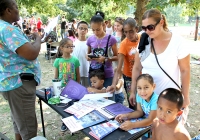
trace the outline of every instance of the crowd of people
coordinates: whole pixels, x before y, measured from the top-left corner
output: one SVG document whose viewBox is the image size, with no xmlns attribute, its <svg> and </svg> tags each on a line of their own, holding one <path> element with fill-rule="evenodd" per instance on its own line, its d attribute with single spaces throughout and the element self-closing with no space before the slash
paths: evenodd
<svg viewBox="0 0 200 140">
<path fill-rule="evenodd" d="M 189 95 L 190 75 L 190 55 L 187 47 L 183 47 L 184 39 L 175 33 L 169 31 L 165 17 L 158 9 L 150 9 L 145 12 L 142 18 L 142 32 L 140 32 L 136 19 L 130 17 L 126 19 L 122 17 L 116 17 L 112 25 L 112 19 L 105 20 L 106 15 L 102 11 L 97 11 L 91 18 L 90 23 L 74 20 L 70 28 L 68 23 L 63 15 L 60 23 L 61 29 L 61 40 L 53 66 L 55 70 L 54 78 L 59 78 L 62 82 L 62 87 L 66 86 L 67 82 L 72 79 L 85 86 L 90 93 L 99 93 L 110 92 L 114 95 L 109 99 L 123 104 L 125 97 L 123 91 L 123 87 L 127 96 L 129 107 L 135 110 L 131 113 L 118 115 L 115 119 L 121 123 L 120 129 L 127 131 L 134 128 L 148 126 L 153 124 L 152 134 L 150 139 L 154 140 L 162 138 L 164 140 L 187 140 L 191 139 L 189 134 L 184 127 L 188 113 L 188 107 L 190 103 Z M 9 104 L 11 111 L 11 116 L 13 123 L 16 140 L 27 140 L 37 135 L 37 121 L 35 111 L 36 86 L 40 84 L 41 72 L 37 58 L 41 47 L 41 43 L 43 24 L 39 17 L 37 22 L 33 17 L 23 22 L 23 31 L 13 25 L 19 20 L 19 12 L 15 0 L 1 0 L 0 7 L 4 7 L 0 12 L 0 51 L 2 55 L 0 57 L 0 91 Z M 130 122 L 130 118 L 137 118 L 144 117 L 144 120 L 137 122 Z M 89 25 L 94 35 L 87 37 Z M 63 123 L 60 130 L 65 131 L 67 128 Z M 23 32 L 33 37 L 32 42 Z M 148 136 L 144 135 L 141 140 L 148 140 Z"/>
</svg>

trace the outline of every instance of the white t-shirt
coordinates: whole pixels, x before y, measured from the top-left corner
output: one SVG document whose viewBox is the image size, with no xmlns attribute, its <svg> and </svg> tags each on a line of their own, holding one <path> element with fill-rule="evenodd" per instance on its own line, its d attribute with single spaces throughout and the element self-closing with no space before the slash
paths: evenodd
<svg viewBox="0 0 200 140">
<path fill-rule="evenodd" d="M 88 46 L 86 45 L 86 41 L 81 41 L 77 39 L 74 43 L 75 47 L 72 54 L 73 55 L 77 57 L 80 63 L 80 68 L 79 66 L 80 70 L 79 68 L 80 73 L 80 77 L 88 77 L 89 65 L 89 61 L 86 60 L 86 55 L 88 50 Z"/>
<path fill-rule="evenodd" d="M 109 29 L 106 25 L 106 34 L 107 34 L 111 35 L 113 31 L 112 29 L 112 25 Z"/>
<path fill-rule="evenodd" d="M 189 55 L 189 46 L 187 47 L 183 45 L 184 43 L 184 39 L 180 36 L 173 33 L 172 32 L 172 37 L 169 43 L 169 44 L 163 53 L 157 55 L 158 60 L 160 65 L 175 82 L 180 85 L 180 69 L 178 64 L 178 60 L 181 59 L 182 59 Z M 143 69 L 142 67 L 142 72 L 143 74 L 147 73 L 151 75 L 153 78 L 156 85 L 156 87 L 154 91 L 155 93 L 159 94 L 164 90 L 167 88 L 174 88 L 178 89 L 178 88 L 160 68 L 157 63 L 157 62 L 153 53 L 150 53 L 150 54 L 145 60 L 141 62 Z"/>
</svg>

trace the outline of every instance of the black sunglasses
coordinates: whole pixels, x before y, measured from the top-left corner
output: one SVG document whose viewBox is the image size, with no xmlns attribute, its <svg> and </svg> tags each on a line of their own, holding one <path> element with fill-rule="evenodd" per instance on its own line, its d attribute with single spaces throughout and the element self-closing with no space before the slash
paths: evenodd
<svg viewBox="0 0 200 140">
<path fill-rule="evenodd" d="M 142 28 L 141 26 L 142 30 L 146 31 L 148 29 L 150 31 L 154 31 L 156 26 L 157 26 L 160 21 L 160 20 L 155 24 L 154 25 L 152 24 L 146 26 L 142 26 Z"/>
</svg>

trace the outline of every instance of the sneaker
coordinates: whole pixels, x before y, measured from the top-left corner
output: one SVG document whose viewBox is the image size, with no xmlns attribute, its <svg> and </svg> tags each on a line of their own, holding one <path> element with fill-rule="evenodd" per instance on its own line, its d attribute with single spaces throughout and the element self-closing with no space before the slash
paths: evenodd
<svg viewBox="0 0 200 140">
<path fill-rule="evenodd" d="M 63 132 L 67 130 L 68 129 L 66 125 L 63 123 L 62 122 L 61 129 L 62 133 Z"/>
</svg>

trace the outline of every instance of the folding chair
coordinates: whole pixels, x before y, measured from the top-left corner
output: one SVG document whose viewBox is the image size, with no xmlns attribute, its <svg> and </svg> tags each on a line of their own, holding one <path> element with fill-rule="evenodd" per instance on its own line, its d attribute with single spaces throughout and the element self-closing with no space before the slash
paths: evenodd
<svg viewBox="0 0 200 140">
<path fill-rule="evenodd" d="M 49 57 L 49 61 L 52 63 L 51 57 L 52 58 L 51 54 L 56 54 L 58 50 L 59 42 L 51 42 L 50 44 Z M 51 49 L 52 45 L 53 46 L 57 48 L 54 50 Z"/>
</svg>

